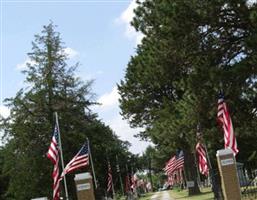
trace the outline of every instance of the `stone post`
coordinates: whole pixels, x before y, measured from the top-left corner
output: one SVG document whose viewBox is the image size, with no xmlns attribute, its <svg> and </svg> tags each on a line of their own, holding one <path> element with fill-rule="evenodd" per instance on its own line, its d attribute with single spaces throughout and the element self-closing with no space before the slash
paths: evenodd
<svg viewBox="0 0 257 200">
<path fill-rule="evenodd" d="M 236 165 L 236 161 L 234 156 L 232 150 L 228 149 L 224 149 L 222 150 L 218 150 L 216 155 L 217 157 L 219 170 L 221 178 L 223 194 L 225 200 L 241 200 L 241 192 L 238 177 Z"/>
<path fill-rule="evenodd" d="M 90 173 L 82 173 L 80 174 L 76 174 L 74 180 L 76 185 L 77 195 L 78 200 L 95 200 L 94 191 L 94 189 L 92 181 L 92 175 L 91 177 Z"/>
</svg>

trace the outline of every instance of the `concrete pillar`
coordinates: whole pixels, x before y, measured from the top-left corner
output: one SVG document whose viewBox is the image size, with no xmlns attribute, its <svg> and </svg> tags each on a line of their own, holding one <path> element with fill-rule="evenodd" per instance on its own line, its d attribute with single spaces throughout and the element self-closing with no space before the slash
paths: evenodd
<svg viewBox="0 0 257 200">
<path fill-rule="evenodd" d="M 236 162 L 235 158 L 231 149 L 224 149 L 222 150 L 218 150 L 216 155 L 217 157 L 219 170 L 221 177 L 222 187 L 224 198 L 226 200 L 241 200 L 241 192 L 237 173 Z"/>
<path fill-rule="evenodd" d="M 90 173 L 82 173 L 80 174 L 76 174 L 74 180 L 76 185 L 77 195 L 78 200 L 95 200 L 94 191 L 94 189 L 92 179 L 92 175 L 91 177 Z"/>
</svg>

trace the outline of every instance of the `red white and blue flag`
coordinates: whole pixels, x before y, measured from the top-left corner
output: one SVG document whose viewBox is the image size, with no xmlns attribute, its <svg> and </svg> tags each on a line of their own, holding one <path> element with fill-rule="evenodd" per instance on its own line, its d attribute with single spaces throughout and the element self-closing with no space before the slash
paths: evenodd
<svg viewBox="0 0 257 200">
<path fill-rule="evenodd" d="M 168 180 L 167 181 L 170 186 L 173 186 L 174 184 L 174 180 L 173 175 L 168 175 Z"/>
<path fill-rule="evenodd" d="M 176 171 L 182 169 L 183 169 L 184 163 L 184 156 L 183 151 L 180 151 L 177 156 L 173 156 L 166 164 L 165 168 L 163 169 L 167 175 L 171 175 L 172 174 Z"/>
<path fill-rule="evenodd" d="M 89 165 L 89 150 L 88 143 L 86 142 L 75 156 L 66 166 L 63 171 L 61 177 L 61 178 L 65 177 L 63 176 L 70 173 L 73 171 Z"/>
<path fill-rule="evenodd" d="M 219 95 L 218 104 L 218 109 L 217 118 L 220 123 L 222 127 L 224 132 L 224 136 L 225 148 L 227 148 L 231 149 L 234 153 L 236 155 L 239 151 L 237 147 L 237 143 L 235 135 L 233 128 L 232 121 L 226 104 L 224 100 L 224 96 L 221 92 Z"/>
<path fill-rule="evenodd" d="M 208 166 L 207 157 L 206 151 L 203 145 L 199 142 L 198 142 L 196 146 L 196 150 L 198 157 L 198 165 L 200 173 L 206 176 L 208 176 L 209 170 Z"/>
<path fill-rule="evenodd" d="M 111 193 L 113 189 L 113 185 L 112 172 L 110 162 L 108 162 L 108 175 L 107 186 L 107 190 L 108 194 L 110 191 Z"/>
<path fill-rule="evenodd" d="M 183 151 L 179 151 L 177 155 L 172 157 L 166 164 L 163 170 L 164 170 L 168 177 L 168 181 L 169 185 L 178 184 L 183 182 L 183 174 L 184 160 L 184 156 Z"/>
<path fill-rule="evenodd" d="M 131 181 L 132 183 L 131 187 L 133 190 L 134 192 L 136 190 L 138 183 L 138 178 L 136 173 L 134 173 L 131 177 Z"/>
<path fill-rule="evenodd" d="M 59 200 L 60 195 L 60 191 L 59 182 L 60 184 L 59 175 L 59 148 L 58 143 L 59 139 L 59 132 L 57 126 L 55 126 L 54 133 L 52 137 L 52 140 L 49 148 L 47 153 L 47 157 L 51 160 L 54 166 L 53 173 L 52 171 L 53 185 L 53 200 Z"/>
<path fill-rule="evenodd" d="M 176 160 L 176 156 L 173 156 L 166 164 L 164 169 L 163 169 L 167 175 L 172 174 L 173 170 L 174 172 L 174 167 Z"/>
<path fill-rule="evenodd" d="M 131 181 L 130 176 L 128 173 L 125 178 L 125 192 L 127 193 L 131 191 L 131 182 L 130 179 Z"/>
</svg>

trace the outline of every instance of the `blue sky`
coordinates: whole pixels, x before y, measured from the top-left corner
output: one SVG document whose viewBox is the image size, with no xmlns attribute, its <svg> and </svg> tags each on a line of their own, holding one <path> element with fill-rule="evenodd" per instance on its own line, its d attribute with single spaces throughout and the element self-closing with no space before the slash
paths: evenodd
<svg viewBox="0 0 257 200">
<path fill-rule="evenodd" d="M 19 72 L 25 67 L 25 63 L 29 61 L 26 54 L 31 51 L 31 43 L 34 39 L 34 35 L 38 33 L 42 30 L 42 26 L 48 24 L 51 20 L 58 26 L 57 31 L 61 32 L 61 37 L 65 43 L 66 50 L 70 58 L 70 63 L 80 62 L 80 66 L 78 70 L 78 75 L 84 80 L 95 79 L 92 89 L 97 96 L 97 100 L 103 105 L 93 108 L 104 122 L 112 128 L 121 139 L 130 141 L 132 144 L 131 151 L 135 153 L 142 153 L 148 143 L 142 142 L 132 136 L 139 131 L 135 129 L 130 129 L 128 125 L 119 114 L 117 89 L 116 85 L 124 76 L 126 66 L 130 58 L 135 52 L 136 45 L 140 42 L 142 35 L 134 31 L 129 22 L 133 16 L 132 10 L 136 5 L 134 1 L 113 1 L 109 0 L 95 1 L 89 1 L 85 0 L 77 1 L 14 1 L 2 0 L 1 5 L 1 80 L 1 102 L 6 97 L 13 97 L 23 85 L 24 76 Z M 1 115 L 8 115 L 8 109 L 1 103 L 0 108 Z"/>
</svg>

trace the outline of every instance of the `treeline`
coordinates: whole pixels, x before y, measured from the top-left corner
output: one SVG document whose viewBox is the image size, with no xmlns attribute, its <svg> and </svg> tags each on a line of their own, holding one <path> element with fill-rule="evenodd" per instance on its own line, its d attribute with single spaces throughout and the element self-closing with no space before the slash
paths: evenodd
<svg viewBox="0 0 257 200">
<path fill-rule="evenodd" d="M 162 1 L 147 0 L 138 2 L 132 25 L 145 36 L 136 51 L 136 55 L 131 58 L 127 67 L 125 77 L 120 83 L 118 88 L 121 96 L 120 105 L 124 117 L 130 121 L 131 126 L 146 128 L 140 135 L 141 138 L 150 139 L 156 144 L 155 161 L 157 167 L 163 168 L 164 164 L 179 148 L 185 152 L 185 166 L 188 180 L 195 180 L 194 158 L 193 154 L 195 150 L 197 124 L 201 125 L 203 136 L 209 152 L 213 166 L 216 166 L 216 150 L 224 147 L 223 133 L 218 127 L 216 119 L 217 113 L 217 103 L 219 90 L 223 90 L 232 118 L 240 152 L 237 157 L 238 162 L 256 162 L 257 158 L 255 142 L 257 138 L 257 56 L 257 5 L 245 0 L 215 0 L 211 1 L 205 0 L 166 0 Z"/>
</svg>

